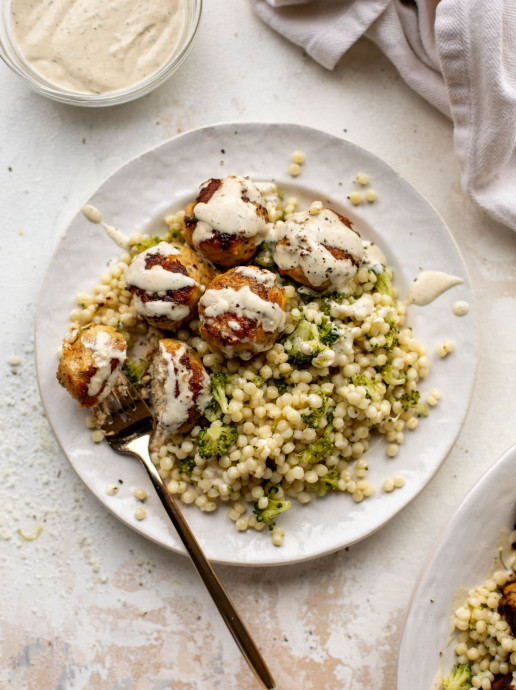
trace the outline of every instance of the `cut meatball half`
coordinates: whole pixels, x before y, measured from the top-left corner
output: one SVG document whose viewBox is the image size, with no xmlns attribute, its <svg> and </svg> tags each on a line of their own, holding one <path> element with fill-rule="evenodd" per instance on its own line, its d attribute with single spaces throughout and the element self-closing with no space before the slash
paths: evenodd
<svg viewBox="0 0 516 690">
<path fill-rule="evenodd" d="M 126 342 L 122 335 L 109 326 L 95 324 L 80 330 L 72 340 L 64 340 L 62 350 L 62 356 L 59 363 L 57 374 L 58 381 L 79 403 L 80 408 L 85 407 L 90 408 L 97 405 L 108 396 L 116 381 L 119 372 L 126 358 Z"/>
<path fill-rule="evenodd" d="M 165 431 L 172 434 L 189 432 L 201 416 L 210 396 L 210 379 L 198 355 L 194 350 L 178 340 L 168 338 L 159 341 L 159 346 L 153 361 L 151 375 L 152 386 L 151 391 L 154 409 L 159 422 Z"/>
</svg>

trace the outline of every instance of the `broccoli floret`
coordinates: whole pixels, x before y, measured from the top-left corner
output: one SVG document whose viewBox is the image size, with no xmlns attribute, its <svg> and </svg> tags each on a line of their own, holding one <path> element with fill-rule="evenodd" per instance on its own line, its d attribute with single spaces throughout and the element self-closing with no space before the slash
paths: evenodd
<svg viewBox="0 0 516 690">
<path fill-rule="evenodd" d="M 329 316 L 331 313 L 331 309 L 332 303 L 342 304 L 345 300 L 354 301 L 354 298 L 346 293 L 338 292 L 334 292 L 329 295 L 325 296 L 320 302 L 319 308 L 325 315 Z"/>
<path fill-rule="evenodd" d="M 329 320 L 326 321 L 320 326 L 310 322 L 303 318 L 299 322 L 293 332 L 282 340 L 290 363 L 298 365 L 309 364 L 329 346 L 331 346 L 341 335 L 338 327 Z"/>
<path fill-rule="evenodd" d="M 372 268 L 373 272 L 377 275 L 377 279 L 375 285 L 375 290 L 383 294 L 387 295 L 392 296 L 392 284 L 388 274 L 385 268 L 382 264 L 377 264 Z"/>
<path fill-rule="evenodd" d="M 392 363 L 389 363 L 383 367 L 381 371 L 383 380 L 387 385 L 391 385 L 395 386 L 404 384 L 406 381 L 406 374 L 402 373 L 400 374 L 400 378 L 395 378 L 393 374 L 393 367 Z"/>
<path fill-rule="evenodd" d="M 370 377 L 362 373 L 352 375 L 351 380 L 352 384 L 356 386 L 363 386 L 366 390 L 366 397 L 374 402 L 382 399 L 385 392 L 385 385 L 380 382 L 373 381 Z"/>
<path fill-rule="evenodd" d="M 223 415 L 222 411 L 218 402 L 212 397 L 209 401 L 207 405 L 204 410 L 204 416 L 210 423 L 216 420 L 221 418 Z"/>
<path fill-rule="evenodd" d="M 301 319 L 297 325 L 294 331 L 283 339 L 283 343 L 288 356 L 288 360 L 291 364 L 300 365 L 310 364 L 314 358 L 320 354 L 326 347 L 320 339 L 318 326 L 310 322 L 305 319 Z"/>
<path fill-rule="evenodd" d="M 312 464 L 317 462 L 321 462 L 330 455 L 333 450 L 334 445 L 331 440 L 330 437 L 333 427 L 333 418 L 331 418 L 328 424 L 325 428 L 323 435 L 308 445 L 301 455 L 301 461 L 306 464 Z"/>
<path fill-rule="evenodd" d="M 330 347 L 339 339 L 341 334 L 339 329 L 335 323 L 330 320 L 328 320 L 321 325 L 319 329 L 320 338 L 324 345 Z"/>
<path fill-rule="evenodd" d="M 325 415 L 328 404 L 328 395 L 322 392 L 316 393 L 322 398 L 323 404 L 318 409 L 313 409 L 312 413 L 301 415 L 303 420 L 306 424 L 308 426 L 312 428 L 317 428 L 320 419 Z"/>
<path fill-rule="evenodd" d="M 284 377 L 279 377 L 277 378 L 272 379 L 272 382 L 277 389 L 279 394 L 281 395 L 286 392 L 287 392 L 288 388 L 288 384 Z"/>
<path fill-rule="evenodd" d="M 302 454 L 300 460 L 306 464 L 311 464 L 321 462 L 330 455 L 333 449 L 333 444 L 330 439 L 323 435 L 315 441 L 309 444 Z"/>
<path fill-rule="evenodd" d="M 253 259 L 253 265 L 268 269 L 272 269 L 276 266 L 273 259 L 274 243 L 264 242 L 259 246 L 258 250 Z"/>
<path fill-rule="evenodd" d="M 220 457 L 226 454 L 228 450 L 235 442 L 238 437 L 238 432 L 235 426 L 231 425 L 223 425 L 214 421 L 210 426 L 200 430 L 198 437 L 198 451 L 200 456 L 204 458 L 215 457 Z"/>
<path fill-rule="evenodd" d="M 131 247 L 132 252 L 137 254 L 142 252 L 160 243 L 170 241 L 171 237 L 170 233 L 168 233 L 164 236 L 152 236 L 146 239 L 141 242 L 134 245 Z"/>
<path fill-rule="evenodd" d="M 178 468 L 179 472 L 188 476 L 191 476 L 195 467 L 195 461 L 193 457 L 189 457 L 178 460 Z"/>
<path fill-rule="evenodd" d="M 258 503 L 255 504 L 253 512 L 256 516 L 257 522 L 261 522 L 266 524 L 271 531 L 275 524 L 274 518 L 281 513 L 283 513 L 291 507 L 291 502 L 287 500 L 279 501 L 274 499 L 274 497 L 278 491 L 278 486 L 272 486 L 267 495 L 268 500 L 268 504 L 266 508 L 262 509 L 258 508 Z"/>
<path fill-rule="evenodd" d="M 452 673 L 443 681 L 443 686 L 444 690 L 469 690 L 472 686 L 472 677 L 473 675 L 471 667 L 467 664 L 456 664 L 453 669 Z"/>
<path fill-rule="evenodd" d="M 221 418 L 223 414 L 227 414 L 229 409 L 227 397 L 225 391 L 225 386 L 227 382 L 227 375 L 221 372 L 212 375 L 210 384 L 212 395 L 213 396 L 209 401 L 204 411 L 204 415 L 209 422 L 212 422 Z"/>
<path fill-rule="evenodd" d="M 393 312 L 389 311 L 386 316 L 384 320 L 390 326 L 389 330 L 385 336 L 385 343 L 383 346 L 384 349 L 389 352 L 393 350 L 398 344 L 398 340 L 397 335 L 399 334 L 399 330 L 397 327 L 397 322 Z"/>
<path fill-rule="evenodd" d="M 398 340 L 397 335 L 399 334 L 399 330 L 395 327 L 391 327 L 385 336 L 385 343 L 383 346 L 384 349 L 389 352 L 393 350 L 398 344 Z"/>
<path fill-rule="evenodd" d="M 386 323 L 391 327 L 389 328 L 395 328 L 397 324 L 397 321 L 392 311 L 389 311 L 385 317 L 384 319 Z"/>
<path fill-rule="evenodd" d="M 225 387 L 227 382 L 227 375 L 221 372 L 212 375 L 210 384 L 212 395 L 219 405 L 223 414 L 227 414 L 229 409 L 228 402 L 225 391 Z"/>
<path fill-rule="evenodd" d="M 133 386 L 137 388 L 141 386 L 142 382 L 141 380 L 147 370 L 149 363 L 144 360 L 135 361 L 137 360 L 127 360 L 124 364 L 122 368 L 123 373 Z"/>
<path fill-rule="evenodd" d="M 340 478 L 340 472 L 334 469 L 332 469 L 325 475 L 319 479 L 318 484 L 318 496 L 324 496 L 330 489 L 334 491 L 337 489 L 338 482 Z"/>
<path fill-rule="evenodd" d="M 405 393 L 401 396 L 402 408 L 405 412 L 406 411 L 413 408 L 421 412 L 424 416 L 428 416 L 428 411 L 425 405 L 420 402 L 420 395 L 419 391 L 415 390 L 410 393 Z"/>
</svg>

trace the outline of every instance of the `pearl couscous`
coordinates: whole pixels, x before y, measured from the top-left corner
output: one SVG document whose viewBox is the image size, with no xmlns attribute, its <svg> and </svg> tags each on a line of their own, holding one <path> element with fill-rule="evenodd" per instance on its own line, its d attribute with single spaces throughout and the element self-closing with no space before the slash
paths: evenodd
<svg viewBox="0 0 516 690">
<path fill-rule="evenodd" d="M 257 511 L 266 509 L 271 501 L 308 503 L 330 492 L 338 492 L 358 503 L 372 496 L 376 488 L 369 482 L 367 452 L 374 432 L 386 436 L 386 454 L 394 458 L 407 432 L 416 428 L 421 415 L 427 416 L 427 409 L 419 401 L 418 382 L 428 376 L 429 361 L 424 348 L 406 323 L 406 305 L 397 299 L 397 292 L 391 282 L 393 274 L 387 266 L 362 263 L 344 293 L 321 294 L 300 286 L 278 274 L 277 280 L 286 298 L 284 334 L 269 350 L 244 361 L 236 357 L 227 359 L 201 336 L 199 317 L 178 330 L 174 336 L 196 352 L 210 376 L 222 372 L 226 375 L 227 411 L 217 423 L 235 427 L 235 440 L 223 457 L 202 457 L 198 451 L 198 438 L 204 423 L 197 423 L 187 434 L 156 434 L 150 454 L 170 492 L 185 504 L 195 504 L 202 512 L 212 512 L 225 503 L 229 516 L 239 531 L 264 530 L 265 524 L 257 518 Z M 148 235 L 135 234 L 130 237 L 130 250 L 104 272 L 91 294 L 77 294 L 77 308 L 71 313 L 72 331 L 93 323 L 111 326 L 125 337 L 130 357 L 132 345 L 150 336 L 157 331 L 138 316 L 131 293 L 127 290 L 123 273 L 134 257 L 154 241 Z M 292 345 L 289 338 L 301 321 L 318 326 L 329 321 L 338 331 L 339 337 L 308 365 L 293 364 L 288 358 Z M 270 221 L 291 219 L 299 203 L 295 197 L 284 199 L 272 183 L 264 196 Z M 168 215 L 166 241 L 183 242 L 184 211 Z M 282 529 L 269 523 L 273 544 L 279 546 L 285 537 Z M 403 487 L 404 479 L 398 475 L 382 487 L 387 491 Z M 140 380 L 142 395 L 149 395 L 150 374 L 144 373 Z M 318 214 L 323 204 L 314 200 L 309 213 Z M 135 513 L 136 520 L 145 518 L 145 511 L 140 506 Z M 101 430 L 92 430 L 92 440 L 101 440 Z M 93 427 L 91 416 L 86 420 L 89 428 Z M 253 260 L 259 266 L 260 251 Z"/>
</svg>

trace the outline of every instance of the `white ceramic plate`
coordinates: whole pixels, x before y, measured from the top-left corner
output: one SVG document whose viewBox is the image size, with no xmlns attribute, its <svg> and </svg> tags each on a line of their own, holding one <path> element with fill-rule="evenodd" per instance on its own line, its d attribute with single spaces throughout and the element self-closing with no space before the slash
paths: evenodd
<svg viewBox="0 0 516 690">
<path fill-rule="evenodd" d="M 455 641 L 448 644 L 450 619 L 455 604 L 454 598 L 459 589 L 468 589 L 478 586 L 484 582 L 497 556 L 497 539 L 502 528 L 512 530 L 516 519 L 516 446 L 512 446 L 479 481 L 460 505 L 442 535 L 427 565 L 413 595 L 405 623 L 399 652 L 397 690 L 430 690 L 440 668 L 447 676 L 455 663 L 454 649 Z"/>
<path fill-rule="evenodd" d="M 410 322 L 419 339 L 427 345 L 432 364 L 430 377 L 421 387 L 423 393 L 434 385 L 442 391 L 442 402 L 414 432 L 409 432 L 397 458 L 387 459 L 382 441 L 369 451 L 370 478 L 379 491 L 374 497 L 356 505 L 348 495 L 330 495 L 307 506 L 295 505 L 280 521 L 287 535 L 281 548 L 274 547 L 267 534 L 254 532 L 238 533 L 223 507 L 217 514 L 204 515 L 194 508 L 185 512 L 207 555 L 215 561 L 237 564 L 272 565 L 309 559 L 344 547 L 374 532 L 408 504 L 428 482 L 448 452 L 462 424 L 471 395 L 475 365 L 475 334 L 473 312 L 461 319 L 452 315 L 452 302 L 462 299 L 472 302 L 471 287 L 461 255 L 444 222 L 417 191 L 382 161 L 359 147 L 318 130 L 291 124 L 241 123 L 207 127 L 183 134 L 129 162 L 109 178 L 89 201 L 101 210 L 104 220 L 129 233 L 165 227 L 162 218 L 168 212 L 186 207 L 203 180 L 234 173 L 260 180 L 275 179 L 281 189 L 300 198 L 301 206 L 319 198 L 353 219 L 363 237 L 380 243 L 396 273 L 396 284 L 402 293 L 421 268 L 442 270 L 465 278 L 463 283 L 424 308 L 411 307 Z M 57 351 L 64 334 L 76 291 L 91 291 L 108 260 L 117 258 L 120 253 L 98 226 L 93 226 L 78 213 L 53 257 L 41 294 L 36 328 L 38 377 L 47 416 L 74 469 L 103 504 L 136 531 L 172 550 L 184 552 L 137 461 L 115 454 L 106 444 L 94 445 L 84 424 L 84 413 L 78 411 L 66 392 L 56 383 Z M 353 208 L 345 197 L 357 187 L 351 183 L 359 171 L 368 173 L 378 193 L 378 202 Z M 140 523 L 134 519 L 136 504 L 132 491 L 137 486 L 149 488 L 148 517 Z M 291 153 L 300 148 L 307 155 L 300 178 L 292 179 L 287 172 Z M 400 472 L 406 478 L 406 487 L 387 496 L 380 488 L 383 480 Z M 444 337 L 455 341 L 456 353 L 442 361 L 435 354 L 435 347 Z M 121 492 L 115 497 L 106 496 L 106 485 L 122 478 Z"/>
</svg>

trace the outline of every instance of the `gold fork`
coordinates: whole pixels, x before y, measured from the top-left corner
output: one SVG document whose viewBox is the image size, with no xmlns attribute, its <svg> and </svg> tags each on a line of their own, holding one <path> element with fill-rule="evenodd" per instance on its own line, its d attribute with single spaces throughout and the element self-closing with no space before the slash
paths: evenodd
<svg viewBox="0 0 516 690">
<path fill-rule="evenodd" d="M 265 661 L 239 615 L 236 609 L 189 527 L 176 502 L 166 487 L 149 455 L 149 442 L 155 430 L 155 420 L 151 411 L 132 385 L 124 376 L 120 375 L 117 385 L 103 406 L 102 429 L 109 444 L 116 452 L 137 456 L 145 468 L 156 491 L 184 546 L 241 652 L 257 678 L 267 690 L 275 688 L 275 683 Z"/>
</svg>

